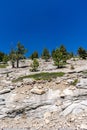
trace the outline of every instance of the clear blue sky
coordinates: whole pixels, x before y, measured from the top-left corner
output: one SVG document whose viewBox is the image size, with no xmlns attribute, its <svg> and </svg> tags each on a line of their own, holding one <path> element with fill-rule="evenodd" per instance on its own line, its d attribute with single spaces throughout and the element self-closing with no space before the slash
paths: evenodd
<svg viewBox="0 0 87 130">
<path fill-rule="evenodd" d="M 45 47 L 49 48 L 50 52 L 53 48 L 59 47 L 60 44 L 64 44 L 68 50 L 69 51 L 73 51 L 75 52 L 79 46 L 85 47 L 87 50 L 87 0 L 0 0 L 0 51 L 4 51 L 4 52 L 8 53 L 11 47 L 16 45 L 19 40 L 29 51 L 28 55 L 34 51 L 35 50 L 39 51 L 40 54 L 41 50 Z"/>
</svg>

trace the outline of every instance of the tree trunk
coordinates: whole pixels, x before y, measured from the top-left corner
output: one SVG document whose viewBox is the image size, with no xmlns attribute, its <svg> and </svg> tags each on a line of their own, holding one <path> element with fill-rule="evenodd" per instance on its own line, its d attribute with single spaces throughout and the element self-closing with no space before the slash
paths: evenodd
<svg viewBox="0 0 87 130">
<path fill-rule="evenodd" d="M 59 62 L 58 60 L 58 64 L 57 68 L 60 68 Z"/>
<path fill-rule="evenodd" d="M 19 68 L 19 59 L 17 59 L 17 68 Z"/>
<path fill-rule="evenodd" d="M 15 68 L 14 62 L 12 62 L 12 68 Z"/>
<path fill-rule="evenodd" d="M 61 67 L 58 65 L 57 68 L 58 69 Z"/>
</svg>

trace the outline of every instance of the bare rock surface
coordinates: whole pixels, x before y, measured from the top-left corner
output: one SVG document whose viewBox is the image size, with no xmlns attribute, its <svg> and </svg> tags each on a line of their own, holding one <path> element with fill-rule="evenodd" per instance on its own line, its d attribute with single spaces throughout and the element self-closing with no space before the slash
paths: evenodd
<svg viewBox="0 0 87 130">
<path fill-rule="evenodd" d="M 74 130 L 87 129 L 87 75 L 86 77 L 87 66 L 86 68 L 87 61 L 83 60 L 84 61 L 80 60 L 79 59 L 75 61 L 71 60 L 67 61 L 68 63 L 65 68 L 60 69 L 56 69 L 52 60 L 48 62 L 43 61 L 45 60 L 39 59 L 40 64 L 39 71 L 37 72 L 29 72 L 30 64 L 33 62 L 30 60 L 21 61 L 20 68 L 18 69 L 15 68 L 13 69 L 12 70 L 10 65 L 5 69 L 0 69 L 0 129 L 7 130 L 11 129 L 20 130 L 18 129 L 33 130 Z M 37 81 L 31 78 L 26 78 L 22 80 L 17 82 L 13 82 L 13 80 L 23 76 L 28 76 L 26 75 L 39 73 L 41 72 L 63 72 L 66 74 L 62 77 L 58 77 L 49 81 L 45 81 L 43 80 Z M 75 69 L 71 71 L 70 66 L 73 65 Z M 77 80 L 75 79 L 78 79 L 76 83 L 73 83 Z"/>
</svg>

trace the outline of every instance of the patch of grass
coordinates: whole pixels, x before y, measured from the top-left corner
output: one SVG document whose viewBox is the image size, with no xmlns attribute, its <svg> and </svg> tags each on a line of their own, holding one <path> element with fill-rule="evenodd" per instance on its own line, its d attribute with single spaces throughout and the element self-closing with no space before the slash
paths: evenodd
<svg viewBox="0 0 87 130">
<path fill-rule="evenodd" d="M 23 80 L 25 78 L 32 78 L 36 80 L 50 80 L 54 78 L 61 77 L 65 74 L 62 72 L 50 72 L 52 73 L 47 72 L 45 73 L 40 73 L 26 76 L 20 77 L 17 79 L 12 81 L 14 82 L 17 82 Z"/>
<path fill-rule="evenodd" d="M 0 64 L 0 68 L 6 68 L 7 66 L 7 64 Z"/>
<path fill-rule="evenodd" d="M 71 85 L 76 86 L 77 82 L 78 84 L 78 79 L 75 79 L 71 84 Z"/>
<path fill-rule="evenodd" d="M 82 72 L 83 74 L 87 74 L 87 70 Z"/>
</svg>

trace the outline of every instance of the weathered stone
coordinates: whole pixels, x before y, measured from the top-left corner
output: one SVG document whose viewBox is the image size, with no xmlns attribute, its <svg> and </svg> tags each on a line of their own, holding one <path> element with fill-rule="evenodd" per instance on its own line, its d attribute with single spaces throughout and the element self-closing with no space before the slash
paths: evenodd
<svg viewBox="0 0 87 130">
<path fill-rule="evenodd" d="M 81 79 L 79 83 L 77 83 L 76 87 L 80 89 L 87 89 L 87 79 Z"/>
<path fill-rule="evenodd" d="M 44 115 L 44 119 L 51 117 L 51 113 L 50 112 L 46 112 Z"/>
<path fill-rule="evenodd" d="M 46 124 L 49 124 L 50 122 L 50 120 L 49 120 L 51 117 L 51 113 L 50 112 L 46 112 L 44 115 L 44 119 Z"/>
<path fill-rule="evenodd" d="M 60 95 L 60 98 L 64 99 L 66 95 L 62 92 Z"/>
<path fill-rule="evenodd" d="M 22 82 L 18 82 L 16 86 L 19 87 L 20 87 L 24 84 Z"/>
<path fill-rule="evenodd" d="M 35 83 L 35 80 L 32 78 L 25 78 L 24 80 L 23 78 L 23 83 L 29 85 L 31 85 Z"/>
<path fill-rule="evenodd" d="M 66 108 L 64 109 L 63 107 L 64 111 L 60 113 L 62 114 L 60 115 L 66 116 L 72 113 L 73 109 L 78 105 L 74 103 L 75 104 L 70 105 Z"/>
<path fill-rule="evenodd" d="M 87 124 L 81 124 L 80 129 L 85 130 L 87 130 Z"/>
<path fill-rule="evenodd" d="M 87 76 L 83 77 L 82 71 L 86 69 L 87 69 L 87 61 L 85 60 L 79 61 L 81 60 L 70 62 L 70 64 L 66 64 L 66 68 L 60 69 L 62 68 L 56 69 L 56 66 L 53 67 L 53 61 L 49 62 L 45 62 L 44 60 L 40 59 L 40 65 L 39 70 L 41 70 L 53 72 L 58 72 L 62 71 L 67 74 L 64 75 L 66 76 L 55 78 L 51 81 L 47 82 L 42 80 L 36 81 L 34 79 L 26 78 L 28 79 L 23 79 L 23 82 L 14 83 L 13 84 L 12 79 L 17 79 L 18 77 L 25 76 L 30 74 L 34 74 L 34 72 L 33 73 L 29 71 L 29 66 L 32 62 L 31 60 L 27 60 L 27 65 L 28 67 L 16 69 L 16 68 L 12 69 L 12 73 L 10 73 L 8 78 L 7 79 L 6 74 L 1 74 L 0 77 L 0 88 L 1 92 L 0 99 L 0 125 L 1 123 L 0 129 L 3 125 L 3 128 L 8 127 L 14 127 L 15 124 L 19 129 L 19 124 L 21 128 L 28 126 L 29 126 L 29 129 L 34 130 L 38 129 L 39 130 L 47 130 L 45 129 L 52 130 L 50 129 L 55 130 L 59 129 L 63 130 L 68 130 L 68 128 L 75 129 L 86 129 L 87 115 L 87 85 L 87 81 L 86 77 Z M 74 82 L 74 79 L 78 79 L 79 82 L 75 87 L 69 85 Z M 75 70 L 71 70 L 69 69 L 71 64 L 72 63 L 75 66 Z M 22 66 L 26 63 L 21 64 L 23 63 L 21 62 L 20 66 Z M 7 93 L 5 89 L 9 89 L 10 93 L 7 90 Z M 75 115 L 75 118 L 72 116 Z M 71 74 L 67 73 L 70 72 Z M 82 127 L 81 125 L 82 122 Z"/>
<path fill-rule="evenodd" d="M 60 100 L 59 99 L 56 103 L 56 106 L 61 106 L 62 105 L 62 101 Z"/>
<path fill-rule="evenodd" d="M 55 82 L 56 84 L 60 84 L 61 82 L 61 80 L 56 80 Z"/>
<path fill-rule="evenodd" d="M 13 90 L 16 88 L 13 86 L 9 86 L 10 89 Z"/>
<path fill-rule="evenodd" d="M 74 82 L 74 80 L 72 79 L 68 79 L 67 82 L 68 83 L 70 84 Z"/>
<path fill-rule="evenodd" d="M 66 96 L 72 96 L 73 95 L 73 91 L 71 90 L 69 89 L 71 88 L 67 88 L 63 90 L 63 94 Z"/>
<path fill-rule="evenodd" d="M 12 90 L 10 89 L 4 89 L 0 91 L 0 94 L 5 94 L 10 92 Z"/>
<path fill-rule="evenodd" d="M 76 89 L 75 91 L 74 89 L 72 96 L 75 97 L 79 97 L 86 96 L 87 94 L 87 90 L 85 89 Z"/>
<path fill-rule="evenodd" d="M 31 90 L 31 93 L 35 94 L 40 95 L 44 94 L 46 92 L 42 89 L 35 88 Z"/>
</svg>

